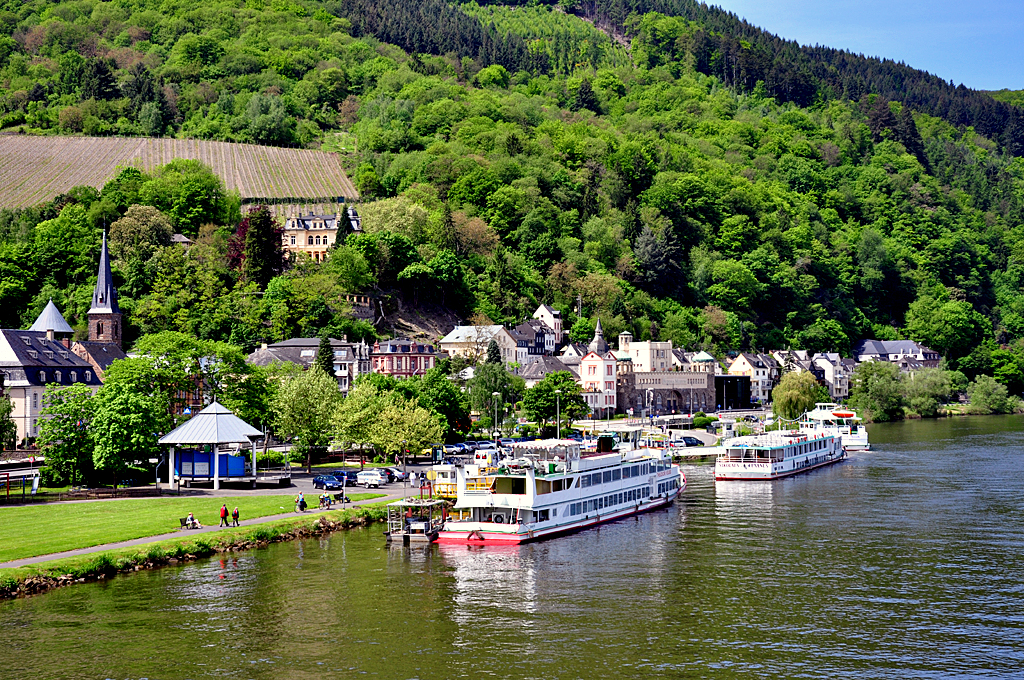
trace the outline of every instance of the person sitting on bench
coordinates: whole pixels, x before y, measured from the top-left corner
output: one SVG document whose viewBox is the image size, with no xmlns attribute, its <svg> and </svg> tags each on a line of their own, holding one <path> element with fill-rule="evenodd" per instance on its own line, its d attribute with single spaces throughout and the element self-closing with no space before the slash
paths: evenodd
<svg viewBox="0 0 1024 680">
<path fill-rule="evenodd" d="M 191 511 L 186 518 L 186 528 L 193 529 L 201 529 L 202 525 L 195 518 Z"/>
</svg>

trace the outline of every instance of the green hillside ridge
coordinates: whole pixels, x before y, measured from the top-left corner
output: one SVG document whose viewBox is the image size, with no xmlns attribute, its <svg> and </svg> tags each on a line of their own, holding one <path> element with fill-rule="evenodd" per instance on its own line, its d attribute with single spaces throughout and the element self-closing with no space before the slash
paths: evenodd
<svg viewBox="0 0 1024 680">
<path fill-rule="evenodd" d="M 325 129 L 355 134 L 359 149 L 345 158 L 365 202 L 359 207 L 366 233 L 349 237 L 325 265 L 303 260 L 260 277 L 245 276 L 240 208 L 209 173 L 194 163 L 177 162 L 150 175 L 124 175 L 98 191 L 79 189 L 37 208 L 0 213 L 0 319 L 6 327 L 27 325 L 50 297 L 82 329 L 101 230 L 123 218 L 132 204 L 154 205 L 161 213 L 123 222 L 111 248 L 130 339 L 171 329 L 249 349 L 291 336 L 389 334 L 348 319 L 345 293 L 374 292 L 389 312 L 399 306 L 452 310 L 465 320 L 516 323 L 543 301 L 560 309 L 578 338 L 599 317 L 609 338 L 628 328 L 637 339 L 656 337 L 712 351 L 780 347 L 846 351 L 861 337 L 910 337 L 935 348 L 968 375 L 993 374 L 1016 394 L 1024 390 L 1024 229 L 1021 225 L 1024 161 L 1009 156 L 1004 143 L 867 93 L 853 100 L 817 97 L 807 108 L 779 100 L 764 82 L 728 87 L 694 61 L 695 24 L 660 14 L 635 15 L 629 22 L 633 67 L 621 63 L 621 47 L 598 37 L 590 23 L 543 8 L 450 8 L 455 41 L 482 31 L 478 46 L 466 37 L 467 53 L 408 53 L 337 17 L 356 5 L 285 0 L 188 4 L 136 2 L 129 5 L 85 2 L 7 2 L 0 17 L 0 69 L 5 125 L 34 133 L 170 134 L 286 145 L 318 144 Z M 188 253 L 165 242 L 159 219 L 198 241 Z M 517 58 L 546 67 L 512 71 L 497 63 Z M 424 40 L 410 18 L 405 42 Z M 578 295 L 583 305 L 580 324 L 573 304 Z M 606 51 L 580 49 L 584 40 Z"/>
</svg>

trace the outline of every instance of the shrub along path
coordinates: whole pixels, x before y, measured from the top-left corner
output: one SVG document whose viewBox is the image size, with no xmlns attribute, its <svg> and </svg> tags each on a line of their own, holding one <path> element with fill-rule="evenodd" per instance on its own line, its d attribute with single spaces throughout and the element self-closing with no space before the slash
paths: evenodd
<svg viewBox="0 0 1024 680">
<path fill-rule="evenodd" d="M 218 498 L 171 498 L 133 499 L 14 507 L 0 510 L 0 561 L 0 568 L 11 568 L 107 550 L 147 544 L 182 536 L 185 532 L 178 530 L 179 520 L 191 511 L 202 525 L 203 529 L 187 531 L 189 536 L 218 531 L 220 505 L 227 502 L 229 511 L 237 504 L 240 509 L 241 525 L 257 524 L 294 516 L 294 495 L 222 499 Z M 348 494 L 355 505 L 382 498 L 387 494 Z M 307 495 L 307 502 L 316 502 L 316 496 Z"/>
</svg>

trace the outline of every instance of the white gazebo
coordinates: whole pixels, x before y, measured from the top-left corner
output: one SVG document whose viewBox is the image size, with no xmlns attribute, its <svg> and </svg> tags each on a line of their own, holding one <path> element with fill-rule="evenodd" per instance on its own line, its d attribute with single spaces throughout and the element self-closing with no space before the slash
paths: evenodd
<svg viewBox="0 0 1024 680">
<path fill-rule="evenodd" d="M 190 481 L 213 481 L 214 489 L 220 489 L 221 481 L 238 481 L 255 483 L 256 478 L 255 439 L 264 437 L 262 432 L 243 421 L 222 405 L 215 401 L 192 418 L 161 438 L 158 443 L 170 446 L 168 468 L 169 472 L 168 481 L 171 486 L 176 478 L 180 481 L 185 477 Z M 251 466 L 247 475 L 243 461 L 241 472 L 228 460 L 221 457 L 220 446 L 228 444 L 250 445 L 252 450 Z M 204 447 L 208 445 L 212 447 L 211 453 L 191 453 L 188 462 L 183 457 L 176 466 L 175 447 L 192 446 Z M 222 467 L 226 474 L 221 475 Z"/>
</svg>

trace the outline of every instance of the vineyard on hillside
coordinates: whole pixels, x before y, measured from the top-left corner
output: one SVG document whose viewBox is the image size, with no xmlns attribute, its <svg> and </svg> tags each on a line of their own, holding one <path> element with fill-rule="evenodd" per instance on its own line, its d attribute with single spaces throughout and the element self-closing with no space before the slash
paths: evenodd
<svg viewBox="0 0 1024 680">
<path fill-rule="evenodd" d="M 237 191 L 245 202 L 267 201 L 277 203 L 333 202 L 340 197 L 349 200 L 359 198 L 356 189 L 344 171 L 336 155 L 319 151 L 186 139 L 150 138 L 0 136 L 0 207 L 27 207 L 47 201 L 76 186 L 88 185 L 100 188 L 122 168 L 131 165 L 147 172 L 176 158 L 197 159 L 209 166 L 222 178 L 227 189 Z"/>
</svg>

